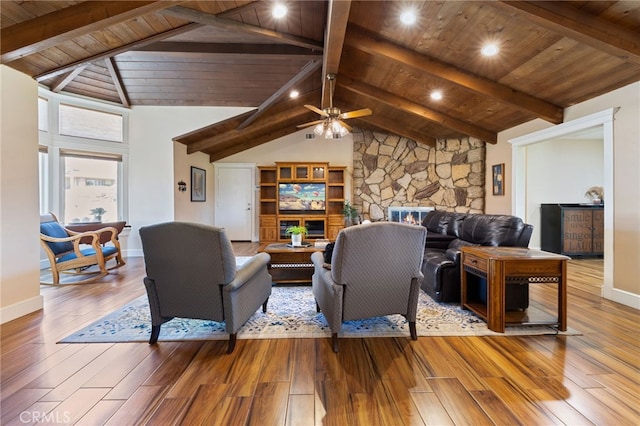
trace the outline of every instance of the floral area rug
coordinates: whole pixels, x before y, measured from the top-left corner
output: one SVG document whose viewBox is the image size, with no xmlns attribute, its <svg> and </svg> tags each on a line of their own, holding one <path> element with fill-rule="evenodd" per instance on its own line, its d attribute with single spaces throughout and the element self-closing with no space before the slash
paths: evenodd
<svg viewBox="0 0 640 426">
<path fill-rule="evenodd" d="M 331 333 L 323 314 L 316 312 L 315 302 L 310 286 L 274 286 L 269 300 L 267 314 L 260 308 L 238 332 L 238 339 L 315 338 L 330 337 Z M 558 334 L 556 329 L 546 326 L 507 327 L 506 334 L 491 332 L 482 319 L 456 305 L 436 303 L 421 290 L 418 307 L 417 330 L 419 336 L 539 335 L 546 334 Z M 87 343 L 148 342 L 151 330 L 151 319 L 146 295 L 134 300 L 116 311 L 63 339 L 58 343 Z M 228 339 L 223 323 L 210 321 L 175 318 L 161 326 L 159 341 L 215 340 Z M 409 337 L 409 326 L 401 314 L 382 317 L 344 323 L 340 337 Z"/>
</svg>

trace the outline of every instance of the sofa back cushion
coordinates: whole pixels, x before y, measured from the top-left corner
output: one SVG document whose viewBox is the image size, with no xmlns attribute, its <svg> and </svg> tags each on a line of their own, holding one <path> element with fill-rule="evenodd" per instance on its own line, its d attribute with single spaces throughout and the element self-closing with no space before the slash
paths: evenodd
<svg viewBox="0 0 640 426">
<path fill-rule="evenodd" d="M 459 238 L 469 242 L 485 246 L 517 246 L 525 225 L 522 219 L 515 216 L 505 215 L 490 215 L 478 214 L 476 215 L 467 215 L 460 227 L 460 233 Z"/>
<path fill-rule="evenodd" d="M 427 228 L 428 233 L 447 234 L 447 227 L 450 216 L 450 213 L 442 210 L 434 210 L 427 213 L 424 218 L 422 224 L 422 225 Z"/>
<path fill-rule="evenodd" d="M 69 237 L 68 233 L 64 229 L 61 224 L 56 221 L 51 221 L 47 222 L 40 222 L 40 233 L 53 238 L 65 238 Z M 73 242 L 69 241 L 63 242 L 53 242 L 47 241 L 46 243 L 53 253 L 57 255 L 68 252 L 74 250 Z"/>
<path fill-rule="evenodd" d="M 450 215 L 447 226 L 447 234 L 453 236 L 457 238 L 462 238 L 462 225 L 466 219 L 470 215 L 461 213 L 449 213 Z"/>
</svg>

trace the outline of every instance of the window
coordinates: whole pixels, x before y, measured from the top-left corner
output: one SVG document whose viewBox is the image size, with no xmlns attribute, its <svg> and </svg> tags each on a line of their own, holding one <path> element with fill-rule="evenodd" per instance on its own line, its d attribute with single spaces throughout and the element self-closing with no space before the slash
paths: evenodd
<svg viewBox="0 0 640 426">
<path fill-rule="evenodd" d="M 40 87 L 39 107 L 40 149 L 39 163 L 40 181 L 40 213 L 54 212 L 62 223 L 95 221 L 112 221 L 127 220 L 127 181 L 128 147 L 126 134 L 128 110 L 97 102 L 84 100 L 50 92 Z"/>
<path fill-rule="evenodd" d="M 59 134 L 65 135 L 117 142 L 123 142 L 123 119 L 122 115 L 101 111 L 78 107 L 66 104 L 59 104 Z"/>
<path fill-rule="evenodd" d="M 48 185 L 49 179 L 48 154 L 48 150 L 46 146 L 40 146 L 38 159 L 39 163 L 39 200 L 40 214 L 45 214 L 49 212 L 49 183 Z"/>
<path fill-rule="evenodd" d="M 49 130 L 48 115 L 48 100 L 39 96 L 38 101 L 38 130 L 46 132 Z"/>
<path fill-rule="evenodd" d="M 118 156 L 107 156 L 97 157 L 90 153 L 72 153 L 61 151 L 61 156 L 64 166 L 64 223 L 99 221 L 117 221 L 119 208 L 118 203 L 118 192 L 119 170 L 122 159 Z"/>
</svg>

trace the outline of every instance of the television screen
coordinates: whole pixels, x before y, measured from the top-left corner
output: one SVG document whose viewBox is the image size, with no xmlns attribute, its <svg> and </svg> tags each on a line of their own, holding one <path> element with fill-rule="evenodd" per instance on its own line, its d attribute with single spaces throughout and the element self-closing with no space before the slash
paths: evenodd
<svg viewBox="0 0 640 426">
<path fill-rule="evenodd" d="M 278 194 L 279 210 L 284 211 L 324 211 L 326 202 L 326 185 L 323 183 L 280 183 Z"/>
</svg>

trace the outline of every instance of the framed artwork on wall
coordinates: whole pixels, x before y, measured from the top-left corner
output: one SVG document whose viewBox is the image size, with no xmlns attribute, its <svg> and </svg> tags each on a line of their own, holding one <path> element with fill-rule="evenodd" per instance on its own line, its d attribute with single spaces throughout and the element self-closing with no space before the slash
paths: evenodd
<svg viewBox="0 0 640 426">
<path fill-rule="evenodd" d="M 202 202 L 206 201 L 206 170 L 191 166 L 191 202 Z"/>
<path fill-rule="evenodd" d="M 504 163 L 500 163 L 492 166 L 493 195 L 504 195 Z"/>
</svg>

